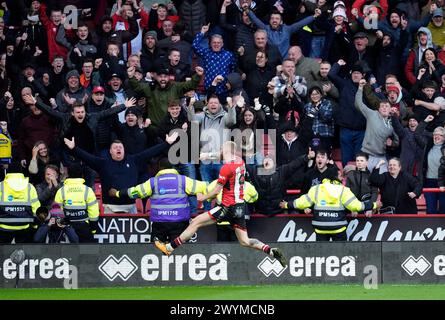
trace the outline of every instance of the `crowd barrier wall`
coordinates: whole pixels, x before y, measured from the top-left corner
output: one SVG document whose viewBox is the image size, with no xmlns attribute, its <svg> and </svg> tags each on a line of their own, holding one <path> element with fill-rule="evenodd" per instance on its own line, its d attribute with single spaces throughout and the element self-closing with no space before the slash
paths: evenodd
<svg viewBox="0 0 445 320">
<path fill-rule="evenodd" d="M 360 242 L 334 243 L 282 243 L 278 244 L 288 259 L 288 265 L 284 268 L 275 260 L 259 251 L 243 248 L 237 244 L 230 243 L 204 244 L 187 244 L 177 249 L 173 255 L 167 257 L 156 250 L 153 245 L 140 244 L 88 245 L 5 245 L 0 247 L 0 284 L 2 288 L 40 288 L 47 287 L 68 289 L 94 287 L 133 287 L 156 286 L 197 285 L 252 285 L 328 283 L 368 285 L 377 286 L 381 283 L 399 283 L 408 284 L 431 283 L 443 283 L 445 279 L 445 256 L 442 242 Z M 26 258 L 20 265 L 15 265 L 9 257 L 16 248 L 24 250 Z"/>
</svg>

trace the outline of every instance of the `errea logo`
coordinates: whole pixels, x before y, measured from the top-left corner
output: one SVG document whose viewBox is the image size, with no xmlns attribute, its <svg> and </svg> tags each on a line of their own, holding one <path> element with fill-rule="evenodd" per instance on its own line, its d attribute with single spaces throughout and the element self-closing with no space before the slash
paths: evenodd
<svg viewBox="0 0 445 320">
<path fill-rule="evenodd" d="M 126 255 L 123 255 L 121 258 L 117 259 L 112 255 L 109 255 L 105 260 L 99 267 L 99 269 L 110 281 L 114 281 L 119 276 L 123 281 L 127 281 L 138 269 L 137 265 Z"/>
<path fill-rule="evenodd" d="M 432 268 L 435 275 L 440 276 L 445 276 L 445 255 L 439 255 L 435 256 L 432 263 L 422 255 L 417 258 L 411 255 L 401 264 L 402 268 L 407 272 L 409 276 L 413 276 L 417 273 L 419 276 L 423 276 Z"/>
<path fill-rule="evenodd" d="M 285 267 L 282 266 L 279 261 L 270 257 L 266 257 L 258 264 L 257 268 L 267 277 L 268 277 L 272 274 L 273 274 L 277 277 L 278 277 L 286 270 L 287 266 Z"/>
<path fill-rule="evenodd" d="M 411 254 L 401 265 L 404 270 L 411 276 L 415 275 L 417 273 L 421 276 L 422 276 L 431 268 L 431 264 L 422 254 L 419 258 L 414 258 Z"/>
<path fill-rule="evenodd" d="M 288 268 L 291 277 L 320 277 L 324 276 L 331 277 L 356 277 L 356 258 L 352 256 L 345 256 L 341 257 L 333 256 L 304 257 L 298 256 L 294 256 L 289 259 L 288 267 L 284 268 L 277 260 L 267 257 L 260 262 L 257 267 L 267 277 L 273 274 L 278 277 Z"/>
</svg>

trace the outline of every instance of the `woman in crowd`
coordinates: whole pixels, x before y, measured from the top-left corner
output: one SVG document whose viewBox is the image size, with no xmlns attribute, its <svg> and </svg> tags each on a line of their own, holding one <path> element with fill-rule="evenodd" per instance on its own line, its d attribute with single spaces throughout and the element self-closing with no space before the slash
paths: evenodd
<svg viewBox="0 0 445 320">
<path fill-rule="evenodd" d="M 309 103 L 304 106 L 304 111 L 306 115 L 314 118 L 312 126 L 314 137 L 320 139 L 320 148 L 327 151 L 328 151 L 329 155 L 332 149 L 332 144 L 334 135 L 334 131 L 333 108 L 331 101 L 325 98 L 323 94 L 323 90 L 318 86 L 314 86 L 308 90 Z"/>
<path fill-rule="evenodd" d="M 30 181 L 34 184 L 38 184 L 45 181 L 45 167 L 50 164 L 52 164 L 58 168 L 61 166 L 60 157 L 58 157 L 56 153 L 51 153 L 47 145 L 44 141 L 37 141 L 34 145 L 32 152 L 32 157 L 29 165 L 28 170 L 30 174 Z M 60 169 L 57 170 L 60 172 Z"/>
</svg>

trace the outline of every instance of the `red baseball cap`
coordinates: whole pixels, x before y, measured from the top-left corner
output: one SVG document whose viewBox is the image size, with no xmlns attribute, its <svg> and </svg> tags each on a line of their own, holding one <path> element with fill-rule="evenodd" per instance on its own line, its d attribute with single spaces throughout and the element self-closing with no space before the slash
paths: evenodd
<svg viewBox="0 0 445 320">
<path fill-rule="evenodd" d="M 393 91 L 397 93 L 397 95 L 400 94 L 400 90 L 397 86 L 391 85 L 389 86 L 388 86 L 386 91 L 389 93 L 391 91 Z"/>
<path fill-rule="evenodd" d="M 93 94 L 98 92 L 105 93 L 105 89 L 101 86 L 95 86 L 92 91 Z"/>
</svg>

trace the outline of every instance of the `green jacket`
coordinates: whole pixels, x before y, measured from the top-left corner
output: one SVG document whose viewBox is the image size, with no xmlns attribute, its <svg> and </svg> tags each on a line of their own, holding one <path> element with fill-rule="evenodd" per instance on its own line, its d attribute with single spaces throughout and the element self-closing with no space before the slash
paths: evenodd
<svg viewBox="0 0 445 320">
<path fill-rule="evenodd" d="M 170 82 L 165 89 L 160 88 L 157 84 L 153 87 L 146 83 L 139 83 L 134 77 L 129 80 L 129 83 L 132 89 L 138 94 L 144 95 L 146 99 L 147 114 L 154 126 L 158 126 L 161 121 L 166 115 L 169 101 L 174 100 L 178 100 L 183 96 L 185 92 L 195 89 L 201 80 L 201 77 L 194 73 L 192 80 L 183 82 Z"/>
</svg>

